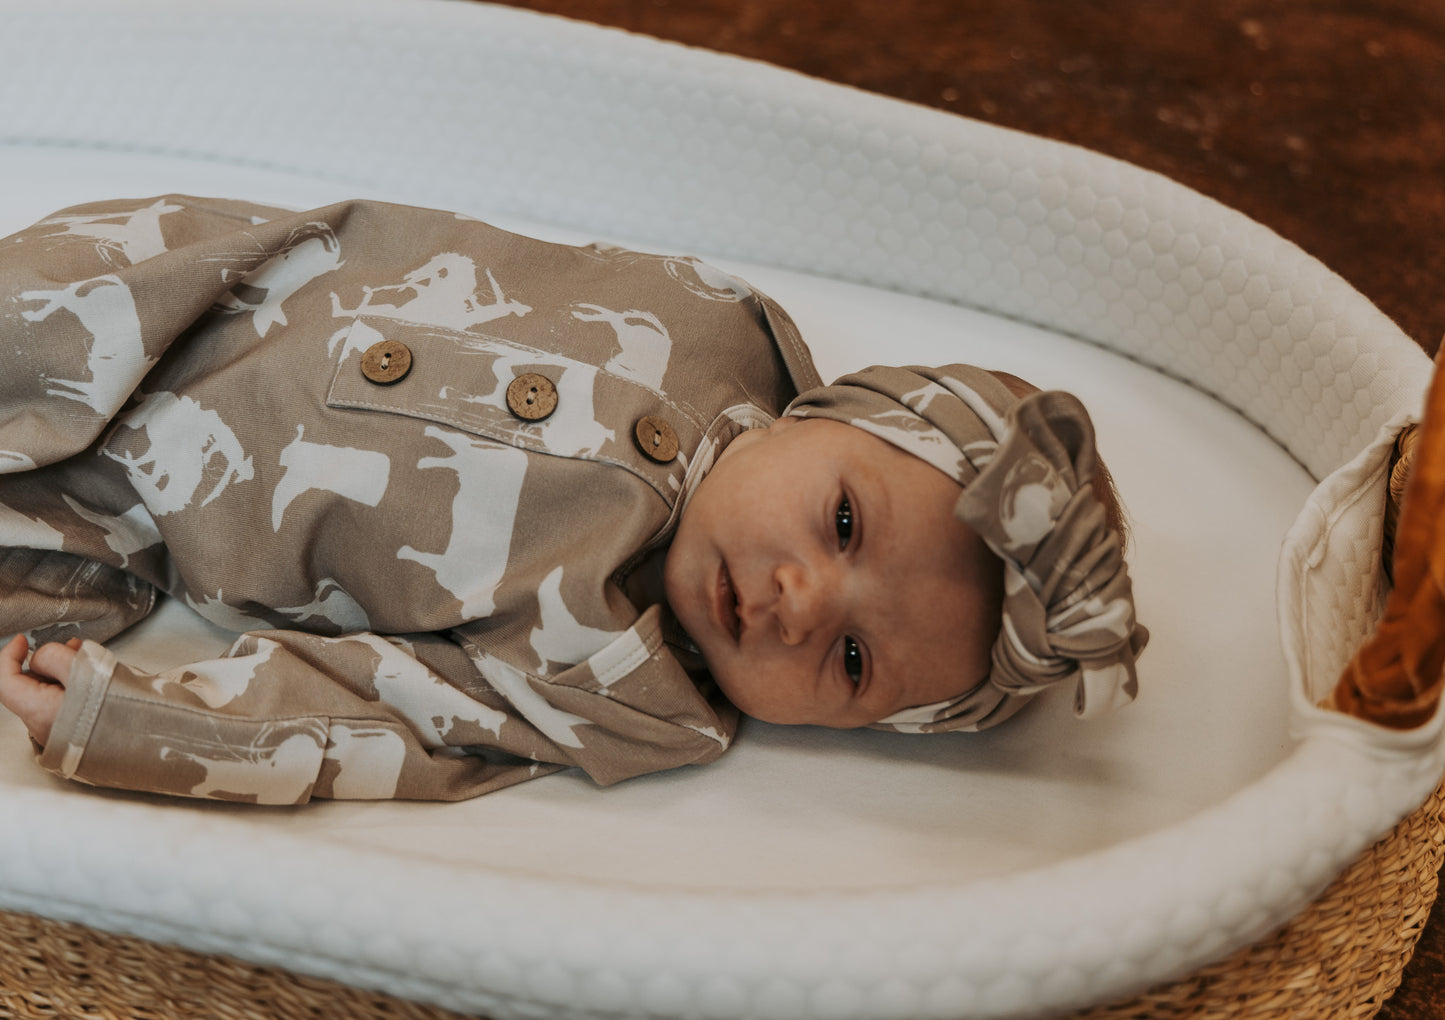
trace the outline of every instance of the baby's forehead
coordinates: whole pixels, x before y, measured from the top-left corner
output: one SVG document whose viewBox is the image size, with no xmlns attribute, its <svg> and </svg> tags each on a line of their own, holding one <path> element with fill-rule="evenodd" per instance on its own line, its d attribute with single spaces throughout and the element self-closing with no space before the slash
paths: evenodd
<svg viewBox="0 0 1445 1020">
<path fill-rule="evenodd" d="M 797 473 L 782 478 L 783 491 L 803 490 L 815 470 L 839 471 L 846 491 L 853 490 L 859 504 L 851 509 L 857 514 L 871 510 L 884 512 L 885 521 L 897 518 L 905 521 L 924 538 L 934 536 L 941 540 L 956 532 L 953 510 L 962 491 L 961 484 L 932 460 L 924 459 L 878 435 L 872 428 L 835 420 L 800 417 L 779 423 L 790 425 L 801 441 L 786 445 L 786 456 Z M 958 460 L 956 447 L 952 459 Z"/>
</svg>

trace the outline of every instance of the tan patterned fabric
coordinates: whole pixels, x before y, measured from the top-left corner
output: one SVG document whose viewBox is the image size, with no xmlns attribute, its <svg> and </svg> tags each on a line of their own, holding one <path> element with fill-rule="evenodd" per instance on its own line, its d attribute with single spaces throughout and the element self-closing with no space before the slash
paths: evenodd
<svg viewBox="0 0 1445 1020">
<path fill-rule="evenodd" d="M 1107 526 L 1105 512 L 1090 486 L 1097 465 L 1093 425 L 1081 403 L 1070 394 L 1054 390 L 1017 399 L 995 375 L 973 366 L 953 365 L 937 368 L 870 368 L 799 396 L 787 414 L 829 418 L 859 427 L 928 462 L 964 486 L 954 514 L 972 527 L 1004 562 L 1003 618 L 988 677 L 954 699 L 899 712 L 875 724 L 878 728 L 922 732 L 985 728 L 1008 718 L 1036 693 L 1063 680 L 1075 679 L 1075 712 L 1082 717 L 1097 716 L 1136 698 L 1135 659 L 1147 642 L 1147 630 L 1136 622 L 1131 586 L 1119 536 Z"/>
<path fill-rule="evenodd" d="M 799 390 L 820 382 L 788 316 L 744 283 L 692 259 L 546 244 L 448 213 L 355 201 L 300 213 L 234 202 L 168 196 L 69 208 L 0 243 L 0 603 L 0 635 L 26 631 L 39 640 L 86 638 L 41 764 L 76 781 L 172 794 L 280 804 L 324 797 L 463 798 L 575 764 L 601 783 L 719 756 L 734 734 L 735 712 L 685 671 L 665 640 L 669 621 L 645 595 L 646 555 L 666 545 L 677 509 L 724 445 L 745 428 L 770 422 Z M 100 643 L 145 616 L 163 591 L 242 635 L 226 657 L 151 675 L 120 664 Z M 523 376 L 542 377 L 557 403 L 545 418 L 517 407 L 509 387 Z M 639 440 L 642 421 L 671 437 L 668 457 Z M 402 347 L 411 360 L 405 375 L 377 382 L 366 368 L 396 375 Z"/>
</svg>

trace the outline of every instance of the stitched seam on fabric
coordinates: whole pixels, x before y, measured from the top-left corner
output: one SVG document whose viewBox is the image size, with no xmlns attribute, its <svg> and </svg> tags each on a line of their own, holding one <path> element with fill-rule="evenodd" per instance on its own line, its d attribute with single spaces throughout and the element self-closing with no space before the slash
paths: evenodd
<svg viewBox="0 0 1445 1020">
<path fill-rule="evenodd" d="M 602 674 L 594 674 L 599 685 L 606 688 L 635 671 L 645 663 L 657 657 L 657 637 L 627 655 L 619 662 L 612 665 Z"/>
<path fill-rule="evenodd" d="M 826 381 L 819 376 L 812 360 L 812 352 L 803 341 L 801 332 L 783 307 L 768 296 L 758 293 L 765 317 L 775 340 L 785 340 L 795 360 L 811 367 L 814 378 L 813 383 L 817 385 L 824 385 Z M 772 328 L 780 324 L 785 336 L 779 337 L 777 329 Z M 772 312 L 773 307 L 783 314 L 776 320 Z M 800 391 L 806 388 L 799 386 Z"/>
<path fill-rule="evenodd" d="M 328 396 L 328 406 L 397 414 L 413 420 L 428 421 L 454 428 L 478 439 L 531 454 L 610 465 L 638 476 L 662 496 L 670 507 L 675 501 L 675 494 L 669 495 L 657 484 L 640 472 L 638 466 L 627 461 L 596 452 L 585 456 L 548 450 L 539 440 L 531 439 L 521 432 L 506 432 L 507 437 L 527 438 L 527 442 L 512 442 L 507 439 L 481 431 L 474 425 L 443 414 L 433 413 L 419 414 L 414 407 L 366 402 Z M 668 471 L 667 477 L 674 477 L 673 472 Z"/>
<path fill-rule="evenodd" d="M 87 684 L 86 699 L 76 720 L 73 737 L 67 744 L 78 751 L 73 757 L 68 752 L 62 756 L 63 774 L 68 778 L 73 777 L 79 770 L 89 747 L 92 732 L 109 694 L 117 661 L 110 657 L 109 669 L 103 678 L 98 674 L 91 653 L 85 653 L 84 667 L 91 675 L 91 682 Z"/>
</svg>

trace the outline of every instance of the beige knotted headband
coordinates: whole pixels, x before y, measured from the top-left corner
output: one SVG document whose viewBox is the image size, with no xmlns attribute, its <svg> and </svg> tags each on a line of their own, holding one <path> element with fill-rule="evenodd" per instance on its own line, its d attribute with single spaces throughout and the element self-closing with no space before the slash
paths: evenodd
<svg viewBox="0 0 1445 1020">
<path fill-rule="evenodd" d="M 905 709 L 874 724 L 875 728 L 912 732 L 983 729 L 1009 717 L 1040 690 L 1074 677 L 1076 715 L 1091 718 L 1133 700 L 1137 693 L 1136 658 L 1147 642 L 1148 631 L 1136 622 L 1131 585 L 1119 537 L 1109 526 L 1091 483 L 1097 464 L 1093 425 L 1081 403 L 1071 394 L 1054 390 L 1016 398 L 993 373 L 971 366 L 953 365 L 936 368 L 875 366 L 799 395 L 784 413 L 794 416 L 828 418 L 856 426 L 933 465 L 964 487 L 953 513 L 973 528 L 1005 565 L 1002 627 L 994 645 L 989 676 L 950 701 Z"/>
</svg>

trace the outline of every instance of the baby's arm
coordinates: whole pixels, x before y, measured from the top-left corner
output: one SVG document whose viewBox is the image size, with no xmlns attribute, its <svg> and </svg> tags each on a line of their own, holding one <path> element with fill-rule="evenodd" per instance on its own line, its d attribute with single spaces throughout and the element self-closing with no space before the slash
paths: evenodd
<svg viewBox="0 0 1445 1020">
<path fill-rule="evenodd" d="M 352 634 L 337 638 L 279 629 L 242 635 L 226 657 L 152 673 L 131 668 L 93 640 L 80 644 L 70 669 L 63 700 L 40 757 L 42 767 L 85 783 L 175 795 L 286 804 L 317 798 L 457 799 L 476 796 L 575 764 L 604 785 L 646 772 L 712 760 L 721 753 L 732 730 L 668 655 L 660 660 L 661 620 L 654 606 L 640 622 L 588 660 L 546 677 L 521 670 L 472 645 L 467 636 Z M 649 690 L 660 682 L 677 692 L 660 714 Z M 680 672 L 667 682 L 647 664 Z M 619 675 L 619 658 L 632 668 Z"/>
<path fill-rule="evenodd" d="M 65 685 L 81 640 L 73 639 L 65 644 L 53 642 L 42 644 L 31 657 L 27 669 L 26 657 L 29 652 L 29 643 L 23 635 L 16 635 L 0 653 L 0 703 L 24 722 L 33 740 L 43 746 L 47 741 L 64 697 Z"/>
<path fill-rule="evenodd" d="M 363 633 L 336 638 L 279 630 L 242 635 L 225 658 L 192 663 L 154 673 L 128 666 L 102 645 L 86 640 L 75 649 L 60 701 L 39 757 L 40 765 L 62 776 L 89 784 L 166 794 L 276 804 L 301 803 L 313 797 L 455 799 L 485 793 L 561 766 L 520 760 L 517 751 L 543 750 L 525 742 L 526 724 L 463 693 L 471 663 L 457 646 L 436 634 L 389 638 Z M 32 691 L 46 681 L 20 675 Z M 7 670 L 19 669 L 15 656 L 8 653 Z"/>
</svg>

